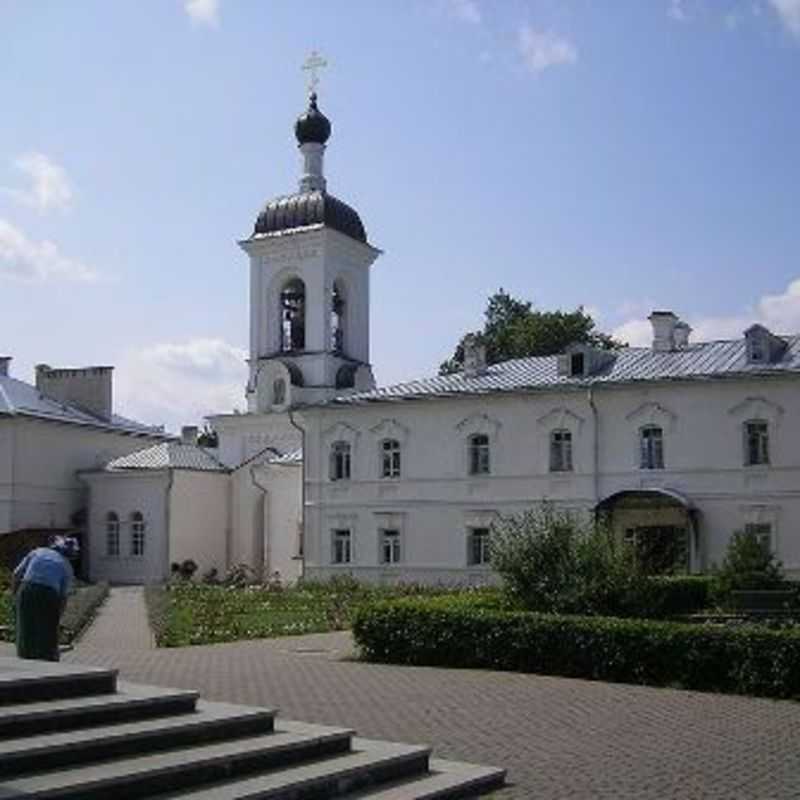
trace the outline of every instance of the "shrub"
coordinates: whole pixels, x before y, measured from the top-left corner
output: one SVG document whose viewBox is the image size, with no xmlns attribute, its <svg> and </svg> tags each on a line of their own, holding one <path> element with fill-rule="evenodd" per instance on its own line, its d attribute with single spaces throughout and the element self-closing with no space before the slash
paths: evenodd
<svg viewBox="0 0 800 800">
<path fill-rule="evenodd" d="M 759 540 L 754 531 L 735 531 L 729 542 L 725 558 L 721 566 L 716 572 L 716 591 L 720 601 L 725 602 L 732 591 L 776 589 L 783 583 L 783 574 L 782 565 L 777 559 L 774 553 Z"/>
<path fill-rule="evenodd" d="M 548 612 L 597 614 L 617 613 L 624 603 L 624 598 L 637 592 L 643 578 L 630 547 L 618 541 L 611 531 L 582 516 L 545 504 L 516 516 L 505 517 L 493 525 L 490 541 L 491 566 L 501 575 L 513 600 L 529 610 Z"/>
<path fill-rule="evenodd" d="M 736 628 L 614 618 L 558 615 L 496 609 L 459 598 L 442 598 L 384 601 L 360 608 L 352 629 L 364 657 L 373 661 L 434 666 L 500 669 L 583 678 L 787 698 L 800 696 L 800 631 L 774 631 L 747 624 Z"/>
<path fill-rule="evenodd" d="M 713 576 L 699 575 L 683 576 L 647 576 L 640 581 L 627 593 L 623 596 L 617 611 L 620 616 L 656 619 L 663 619 L 691 614 L 705 608 L 710 605 L 715 583 Z"/>
</svg>

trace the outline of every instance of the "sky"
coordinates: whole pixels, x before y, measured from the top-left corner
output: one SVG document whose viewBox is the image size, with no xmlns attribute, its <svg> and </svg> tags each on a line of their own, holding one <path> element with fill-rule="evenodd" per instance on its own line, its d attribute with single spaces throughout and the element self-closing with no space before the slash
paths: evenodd
<svg viewBox="0 0 800 800">
<path fill-rule="evenodd" d="M 248 337 L 248 261 L 236 243 L 249 235 L 260 207 L 270 198 L 295 191 L 301 168 L 292 126 L 306 104 L 305 57 L 318 49 L 329 63 L 320 75 L 319 104 L 334 126 L 325 157 L 329 190 L 359 210 L 371 243 L 384 250 L 371 275 L 371 358 L 379 385 L 434 374 L 464 332 L 480 328 L 487 298 L 500 287 L 544 310 L 587 308 L 601 328 L 637 346 L 650 343 L 649 311 L 671 309 L 693 326 L 693 341 L 737 337 L 755 320 L 782 334 L 800 330 L 800 0 L 303 0 L 0 0 L 0 355 L 12 355 L 11 375 L 32 382 L 34 366 L 115 365 L 115 411 L 175 430 L 210 413 L 244 409 L 245 360 Z"/>
</svg>

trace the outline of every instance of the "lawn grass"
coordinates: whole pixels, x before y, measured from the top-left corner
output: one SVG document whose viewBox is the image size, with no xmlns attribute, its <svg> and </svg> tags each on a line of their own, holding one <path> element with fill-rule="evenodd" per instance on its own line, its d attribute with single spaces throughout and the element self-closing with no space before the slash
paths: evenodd
<svg viewBox="0 0 800 800">
<path fill-rule="evenodd" d="M 255 585 L 242 587 L 209 585 L 187 582 L 176 582 L 164 587 L 148 587 L 145 594 L 151 623 L 158 645 L 168 647 L 216 643 L 348 629 L 357 610 L 364 603 L 378 599 L 416 594 L 427 595 L 449 593 L 454 590 L 413 587 L 376 587 L 347 580 L 335 581 L 324 583 L 309 583 L 277 590 L 273 587 Z"/>
</svg>

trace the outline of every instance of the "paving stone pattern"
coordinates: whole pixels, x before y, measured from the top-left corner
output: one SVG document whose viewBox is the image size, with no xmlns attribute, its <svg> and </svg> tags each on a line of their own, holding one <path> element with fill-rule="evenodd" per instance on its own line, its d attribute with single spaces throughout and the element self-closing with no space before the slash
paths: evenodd
<svg viewBox="0 0 800 800">
<path fill-rule="evenodd" d="M 140 590 L 114 589 L 95 626 L 65 659 L 73 662 L 118 667 L 126 680 L 200 690 L 208 699 L 275 707 L 287 718 L 355 728 L 361 736 L 434 745 L 435 756 L 508 767 L 510 786 L 492 796 L 500 800 L 515 798 L 596 798 L 623 799 L 706 798 L 733 800 L 800 797 L 800 704 L 777 701 L 507 673 L 370 665 L 353 661 L 350 635 L 339 633 L 187 648 L 153 649 L 141 632 L 143 609 Z"/>
</svg>

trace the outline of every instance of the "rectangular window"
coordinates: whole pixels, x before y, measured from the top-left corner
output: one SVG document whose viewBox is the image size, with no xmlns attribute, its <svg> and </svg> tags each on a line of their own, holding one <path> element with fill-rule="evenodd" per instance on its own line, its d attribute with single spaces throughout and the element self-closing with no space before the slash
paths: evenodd
<svg viewBox="0 0 800 800">
<path fill-rule="evenodd" d="M 562 472 L 573 470 L 572 459 L 572 451 L 571 432 L 566 430 L 558 430 L 552 432 L 551 436 L 550 451 L 550 470 L 553 472 Z"/>
<path fill-rule="evenodd" d="M 351 476 L 351 448 L 349 443 L 340 441 L 334 443 L 331 449 L 330 460 L 330 478 L 332 481 L 343 480 L 349 480 Z"/>
<path fill-rule="evenodd" d="M 486 435 L 475 435 L 469 438 L 468 450 L 469 464 L 469 472 L 471 475 L 490 474 L 490 450 L 489 437 Z"/>
<path fill-rule="evenodd" d="M 769 444 L 768 423 L 764 421 L 750 421 L 745 424 L 745 465 L 749 466 L 758 465 L 769 465 Z"/>
<path fill-rule="evenodd" d="M 381 563 L 386 564 L 396 564 L 400 562 L 401 558 L 401 551 L 400 534 L 398 530 L 381 530 Z"/>
<path fill-rule="evenodd" d="M 383 478 L 396 478 L 400 477 L 401 471 L 401 449 L 398 440 L 385 440 L 382 444 L 382 471 L 381 473 Z"/>
<path fill-rule="evenodd" d="M 772 526 L 768 523 L 748 523 L 745 527 L 745 532 L 750 535 L 754 535 L 761 546 L 768 552 L 772 552 Z"/>
<path fill-rule="evenodd" d="M 350 529 L 336 529 L 333 531 L 332 544 L 332 562 L 335 564 L 349 564 L 352 560 L 352 539 Z"/>
<path fill-rule="evenodd" d="M 661 427 L 649 426 L 640 430 L 640 469 L 664 469 L 663 441 L 663 433 Z"/>
<path fill-rule="evenodd" d="M 486 565 L 489 563 L 489 532 L 488 528 L 474 528 L 470 531 L 468 543 L 468 562 L 469 566 Z"/>
</svg>

